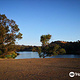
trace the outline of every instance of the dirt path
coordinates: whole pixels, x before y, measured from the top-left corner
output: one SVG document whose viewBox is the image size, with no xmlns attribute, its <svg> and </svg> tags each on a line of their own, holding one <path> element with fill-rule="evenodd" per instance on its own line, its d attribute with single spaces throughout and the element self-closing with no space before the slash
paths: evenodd
<svg viewBox="0 0 80 80">
<path fill-rule="evenodd" d="M 44 59 L 0 59 L 0 80 L 80 80 L 80 76 L 76 76 L 73 78 L 69 77 L 69 72 L 73 71 L 74 72 L 80 73 L 80 58 L 57 58 L 59 59 L 55 58 L 48 58 Z"/>
</svg>

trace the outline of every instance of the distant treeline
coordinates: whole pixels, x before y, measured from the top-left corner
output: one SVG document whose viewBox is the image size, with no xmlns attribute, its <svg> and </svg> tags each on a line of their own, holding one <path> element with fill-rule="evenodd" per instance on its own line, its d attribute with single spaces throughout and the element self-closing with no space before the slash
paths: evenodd
<svg viewBox="0 0 80 80">
<path fill-rule="evenodd" d="M 55 43 L 60 45 L 60 46 L 66 50 L 66 54 L 80 54 L 80 41 L 79 40 L 75 42 L 71 42 L 59 41 L 52 42 L 49 44 L 55 44 Z"/>
<path fill-rule="evenodd" d="M 50 45 L 58 44 L 59 45 L 66 50 L 66 54 L 76 54 L 74 55 L 79 54 L 80 54 L 80 41 L 79 40 L 75 42 L 71 42 L 59 41 L 55 41 L 50 43 Z M 32 51 L 33 48 L 36 47 L 34 48 L 40 47 L 42 46 L 28 46 L 22 45 L 16 45 L 21 48 L 20 49 L 16 51 Z"/>
<path fill-rule="evenodd" d="M 18 47 L 17 51 L 32 51 L 33 48 L 36 47 L 36 48 L 41 46 L 30 46 L 20 45 L 15 45 Z"/>
</svg>

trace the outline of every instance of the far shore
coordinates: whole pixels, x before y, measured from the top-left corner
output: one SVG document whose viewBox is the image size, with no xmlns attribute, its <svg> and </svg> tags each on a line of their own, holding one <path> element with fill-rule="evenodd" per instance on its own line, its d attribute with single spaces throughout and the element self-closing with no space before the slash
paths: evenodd
<svg viewBox="0 0 80 80">
<path fill-rule="evenodd" d="M 41 59 L 43 58 L 40 58 L 36 59 L 0 59 L 0 80 L 80 80 L 80 76 L 76 76 L 73 78 L 72 79 L 69 75 L 70 72 L 75 72 L 80 73 L 80 58 L 47 58 Z"/>
</svg>

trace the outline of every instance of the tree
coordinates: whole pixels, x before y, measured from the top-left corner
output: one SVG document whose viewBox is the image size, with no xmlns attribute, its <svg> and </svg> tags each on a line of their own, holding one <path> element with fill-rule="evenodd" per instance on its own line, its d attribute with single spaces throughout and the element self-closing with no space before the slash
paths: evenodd
<svg viewBox="0 0 80 80">
<path fill-rule="evenodd" d="M 22 39 L 22 34 L 19 32 L 20 28 L 19 30 L 18 26 L 15 21 L 11 19 L 10 21 L 4 14 L 1 15 L 0 13 L 0 52 L 1 54 L 5 54 L 10 51 L 15 51 L 15 45 L 16 39 L 20 39 L 18 40 Z"/>
<path fill-rule="evenodd" d="M 45 46 L 49 44 L 49 40 L 51 39 L 51 35 L 49 34 L 47 35 L 42 35 L 40 39 L 41 43 L 42 41 L 42 46 L 43 58 L 46 56 L 44 56 L 46 53 L 46 48 L 45 50 L 46 47 Z"/>
<path fill-rule="evenodd" d="M 49 34 L 47 35 L 42 35 L 40 39 L 41 43 L 42 41 L 42 46 L 44 46 L 44 47 L 49 44 L 49 40 L 51 39 L 51 35 Z"/>
<path fill-rule="evenodd" d="M 61 46 L 57 44 L 50 44 L 49 47 L 48 54 L 46 55 L 56 55 L 61 54 L 65 54 L 66 52 L 64 48 L 61 48 Z"/>
<path fill-rule="evenodd" d="M 38 53 L 40 58 L 43 56 L 41 54 L 42 50 L 41 52 L 41 47 L 33 47 L 32 51 L 35 52 L 37 51 Z"/>
</svg>

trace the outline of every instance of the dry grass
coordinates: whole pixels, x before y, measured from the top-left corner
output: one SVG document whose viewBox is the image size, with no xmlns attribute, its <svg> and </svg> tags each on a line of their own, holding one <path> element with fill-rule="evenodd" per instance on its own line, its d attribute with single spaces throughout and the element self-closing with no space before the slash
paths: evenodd
<svg viewBox="0 0 80 80">
<path fill-rule="evenodd" d="M 68 74 L 70 74 L 68 73 L 72 71 L 76 72 L 80 72 L 80 58 L 47 58 L 45 59 L 16 59 L 18 60 L 14 59 L 0 59 L 0 80 L 80 80 L 80 77 L 78 77 L 70 78 Z"/>
</svg>

